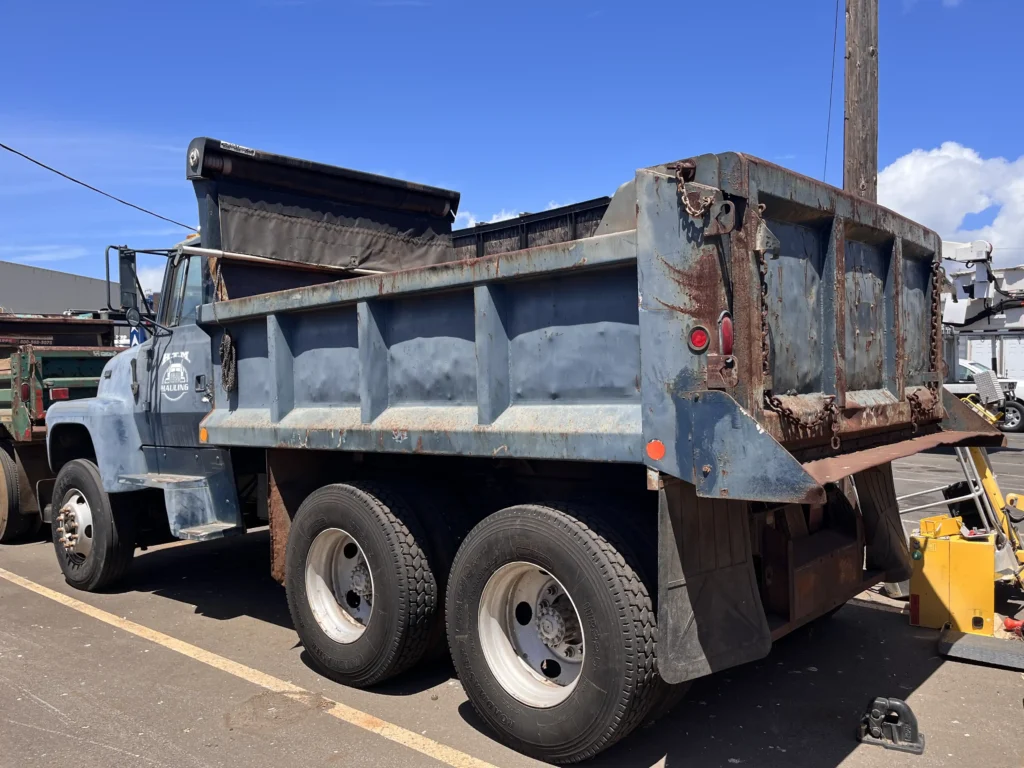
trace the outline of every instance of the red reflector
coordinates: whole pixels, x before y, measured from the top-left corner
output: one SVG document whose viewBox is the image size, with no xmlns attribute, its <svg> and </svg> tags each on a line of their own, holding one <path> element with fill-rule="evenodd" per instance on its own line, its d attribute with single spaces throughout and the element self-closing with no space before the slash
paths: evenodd
<svg viewBox="0 0 1024 768">
<path fill-rule="evenodd" d="M 20 393 L 21 399 L 23 403 L 27 403 L 30 399 L 31 392 L 30 391 L 30 385 L 26 382 L 21 383 Z"/>
<path fill-rule="evenodd" d="M 689 340 L 689 345 L 694 352 L 704 352 L 708 347 L 710 339 L 708 331 L 701 326 L 697 326 L 690 331 Z"/>
<path fill-rule="evenodd" d="M 720 354 L 727 356 L 731 356 L 733 352 L 734 335 L 733 330 L 733 321 L 731 315 L 724 312 L 719 322 L 720 338 Z"/>
<path fill-rule="evenodd" d="M 914 626 L 919 626 L 920 622 L 920 595 L 912 593 L 910 596 L 910 624 Z"/>
<path fill-rule="evenodd" d="M 52 400 L 65 400 L 69 399 L 69 388 L 51 388 L 50 392 L 50 396 Z"/>
</svg>

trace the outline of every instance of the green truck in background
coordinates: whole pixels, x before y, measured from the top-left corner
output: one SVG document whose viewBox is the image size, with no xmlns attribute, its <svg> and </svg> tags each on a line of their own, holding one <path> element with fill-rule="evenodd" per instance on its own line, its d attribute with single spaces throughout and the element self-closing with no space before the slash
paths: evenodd
<svg viewBox="0 0 1024 768">
<path fill-rule="evenodd" d="M 95 397 L 103 367 L 119 350 L 115 345 L 115 319 L 107 312 L 75 312 L 61 315 L 35 315 L 0 313 L 0 543 L 8 543 L 35 535 L 40 528 L 54 479 L 47 462 L 45 414 L 54 401 Z"/>
</svg>

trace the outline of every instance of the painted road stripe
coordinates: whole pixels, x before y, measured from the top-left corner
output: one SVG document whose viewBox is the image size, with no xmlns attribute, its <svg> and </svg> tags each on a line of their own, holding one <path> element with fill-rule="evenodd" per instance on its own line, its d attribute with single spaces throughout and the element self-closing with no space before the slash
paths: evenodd
<svg viewBox="0 0 1024 768">
<path fill-rule="evenodd" d="M 491 764 L 413 732 L 341 703 L 313 693 L 296 685 L 121 617 L 31 581 L 0 567 L 0 577 L 8 581 L 95 619 L 266 689 L 305 703 L 311 700 L 318 702 L 318 708 L 335 718 L 407 747 L 455 768 L 497 768 Z"/>
</svg>

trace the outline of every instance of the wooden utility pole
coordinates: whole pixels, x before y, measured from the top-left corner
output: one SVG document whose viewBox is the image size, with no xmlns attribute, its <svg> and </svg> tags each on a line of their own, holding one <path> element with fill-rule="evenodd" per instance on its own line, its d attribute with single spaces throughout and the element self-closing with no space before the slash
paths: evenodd
<svg viewBox="0 0 1024 768">
<path fill-rule="evenodd" d="M 844 190 L 872 201 L 877 201 L 878 111 L 878 0 L 846 0 L 846 31 L 844 150 Z"/>
</svg>

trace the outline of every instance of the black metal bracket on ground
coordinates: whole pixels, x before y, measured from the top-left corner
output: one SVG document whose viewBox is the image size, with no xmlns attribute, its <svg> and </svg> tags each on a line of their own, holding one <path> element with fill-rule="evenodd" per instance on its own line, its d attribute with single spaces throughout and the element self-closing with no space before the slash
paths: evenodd
<svg viewBox="0 0 1024 768">
<path fill-rule="evenodd" d="M 879 697 L 875 699 L 869 706 L 859 725 L 858 739 L 861 743 L 878 745 L 888 749 L 923 755 L 925 743 L 924 735 L 920 733 L 916 718 L 908 705 L 900 699 Z"/>
</svg>

